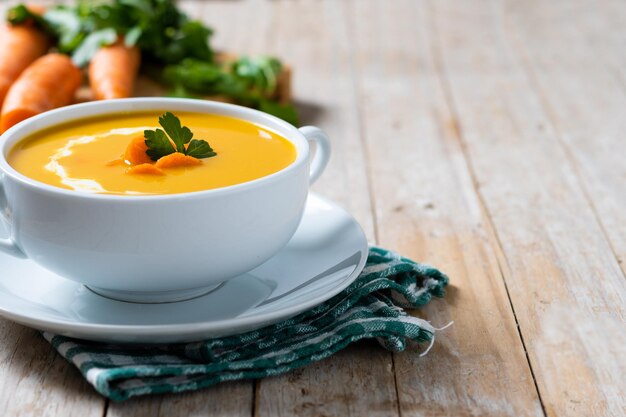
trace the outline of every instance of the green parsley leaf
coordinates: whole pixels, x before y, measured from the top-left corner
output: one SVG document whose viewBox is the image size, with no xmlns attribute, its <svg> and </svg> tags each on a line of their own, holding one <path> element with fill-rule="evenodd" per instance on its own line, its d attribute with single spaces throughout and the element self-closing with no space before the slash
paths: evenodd
<svg viewBox="0 0 626 417">
<path fill-rule="evenodd" d="M 177 84 L 166 93 L 166 97 L 181 98 L 194 98 L 198 99 L 202 98 L 202 97 L 189 91 L 189 89 L 188 89 L 182 85 L 178 84 Z"/>
<path fill-rule="evenodd" d="M 177 152 L 200 159 L 216 156 L 217 154 L 205 140 L 193 139 L 192 141 L 193 134 L 188 127 L 182 125 L 179 118 L 170 112 L 167 112 L 159 117 L 159 123 L 166 131 L 160 129 L 144 131 L 145 143 L 149 149 L 145 152 L 151 159 L 155 161 L 164 156 Z M 172 145 L 172 141 L 176 144 L 176 148 Z M 189 146 L 185 147 L 186 143 Z"/>
<path fill-rule="evenodd" d="M 212 157 L 217 155 L 206 141 L 194 139 L 190 141 L 185 154 L 199 159 Z"/>
<path fill-rule="evenodd" d="M 275 58 L 269 57 L 248 58 L 244 57 L 229 65 L 220 65 L 216 63 L 189 58 L 175 65 L 166 66 L 163 72 L 162 81 L 172 87 L 170 94 L 174 96 L 223 95 L 232 99 L 238 104 L 258 109 L 276 116 L 294 125 L 298 125 L 298 115 L 294 105 L 278 103 L 273 97 L 275 93 L 277 80 L 283 65 Z"/>
<path fill-rule="evenodd" d="M 279 75 L 282 70 L 282 64 L 276 58 L 265 56 L 251 58 L 243 56 L 234 62 L 232 70 L 234 74 L 247 84 L 249 88 L 254 89 L 258 91 L 265 96 L 270 96 L 275 92 Z"/>
<path fill-rule="evenodd" d="M 142 28 L 138 26 L 135 26 L 128 31 L 124 39 L 124 42 L 127 47 L 131 47 L 137 44 L 138 41 L 142 34 Z"/>
<path fill-rule="evenodd" d="M 175 150 L 167 136 L 163 130 L 159 129 L 154 130 L 156 131 L 148 130 L 144 130 L 145 144 L 150 148 L 145 152 L 151 159 L 156 161 L 161 157 L 168 155 L 175 152 Z"/>
<path fill-rule="evenodd" d="M 86 36 L 86 37 L 72 55 L 72 60 L 77 67 L 82 67 L 87 64 L 99 49 L 103 46 L 113 44 L 117 39 L 117 34 L 115 30 L 111 28 L 99 30 Z"/>
<path fill-rule="evenodd" d="M 146 14 L 150 14 L 151 12 L 151 7 L 150 0 L 146 1 L 147 0 L 119 0 L 120 3 L 137 9 Z"/>
<path fill-rule="evenodd" d="M 295 126 L 299 124 L 298 114 L 296 109 L 293 104 L 281 104 L 273 101 L 262 99 L 259 104 L 259 110 L 270 114 L 282 119 Z"/>
<path fill-rule="evenodd" d="M 203 93 L 206 91 L 214 91 L 216 85 L 220 83 L 220 79 L 223 72 L 221 68 L 216 63 L 200 61 L 195 59 L 188 58 L 175 65 L 169 65 L 164 69 L 162 78 L 164 82 L 178 88 L 183 87 L 188 90 L 199 93 Z"/>
<path fill-rule="evenodd" d="M 193 134 L 188 127 L 183 127 L 178 117 L 170 112 L 167 112 L 159 117 L 159 123 L 175 144 L 178 152 L 185 153 L 185 146 L 193 138 Z"/>
<path fill-rule="evenodd" d="M 80 45 L 87 35 L 82 28 L 81 19 L 76 9 L 65 6 L 59 6 L 50 9 L 42 16 L 51 32 L 58 38 L 57 46 L 60 52 L 70 54 Z"/>
<path fill-rule="evenodd" d="M 43 20 L 40 15 L 29 10 L 24 4 L 20 4 L 11 8 L 7 12 L 7 18 L 8 22 L 14 25 L 22 24 L 31 19 L 38 24 L 42 24 Z"/>
</svg>

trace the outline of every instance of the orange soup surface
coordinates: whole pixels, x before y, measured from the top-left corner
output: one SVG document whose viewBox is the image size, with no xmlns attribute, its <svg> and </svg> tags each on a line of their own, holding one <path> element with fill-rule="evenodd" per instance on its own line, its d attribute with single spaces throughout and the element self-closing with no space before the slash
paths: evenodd
<svg viewBox="0 0 626 417">
<path fill-rule="evenodd" d="M 269 129 L 237 118 L 188 112 L 175 112 L 183 126 L 189 127 L 196 139 L 206 140 L 218 155 L 198 160 L 202 163 L 163 169 L 161 175 L 143 173 L 151 170 L 139 169 L 130 174 L 131 163 L 123 158 L 130 143 L 145 131 L 160 128 L 158 120 L 163 111 L 151 111 L 113 114 L 69 122 L 39 131 L 18 142 L 9 152 L 8 161 L 11 166 L 23 175 L 50 185 L 83 192 L 128 195 L 146 195 L 184 193 L 219 188 L 251 181 L 279 171 L 296 160 L 296 147 L 286 139 Z"/>
</svg>

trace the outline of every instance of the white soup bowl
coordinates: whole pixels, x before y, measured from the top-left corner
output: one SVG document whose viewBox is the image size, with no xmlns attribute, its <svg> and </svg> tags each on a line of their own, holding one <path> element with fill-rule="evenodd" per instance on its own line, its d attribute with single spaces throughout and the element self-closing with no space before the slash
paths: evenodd
<svg viewBox="0 0 626 417">
<path fill-rule="evenodd" d="M 134 302 L 168 302 L 186 299 L 204 294 L 227 280 L 257 267 L 278 252 L 294 234 L 302 217 L 310 184 L 319 176 L 328 162 L 330 147 L 326 134 L 314 127 L 297 128 L 271 115 L 239 106 L 202 100 L 158 98 L 133 98 L 80 104 L 50 111 L 21 122 L 3 134 L 0 155 L 0 209 L 11 233 L 10 239 L 0 239 L 0 251 L 29 259 L 61 276 L 84 284 L 96 293 L 116 299 Z M 168 111 L 186 111 L 231 116 L 260 125 L 281 135 L 296 147 L 296 160 L 282 170 L 255 180 L 227 187 L 197 192 L 141 196 L 98 194 L 69 190 L 45 184 L 24 176 L 10 166 L 6 158 L 10 149 L 25 137 L 50 126 L 94 116 L 147 110 Z M 315 156 L 310 158 L 309 141 L 316 144 Z"/>
</svg>

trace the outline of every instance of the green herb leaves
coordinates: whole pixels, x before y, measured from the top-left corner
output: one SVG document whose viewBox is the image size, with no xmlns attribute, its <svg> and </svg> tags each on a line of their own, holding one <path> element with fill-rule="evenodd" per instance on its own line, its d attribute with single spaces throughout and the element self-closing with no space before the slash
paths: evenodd
<svg viewBox="0 0 626 417">
<path fill-rule="evenodd" d="M 176 116 L 169 112 L 167 112 L 159 118 L 159 123 L 164 129 L 176 146 L 176 152 L 185 153 L 185 144 L 189 143 L 193 136 L 192 133 L 188 127 L 182 127 L 180 120 Z"/>
<path fill-rule="evenodd" d="M 41 17 L 40 15 L 31 11 L 24 4 L 20 4 L 9 9 L 7 13 L 7 21 L 12 24 L 22 24 L 32 19 L 37 25 L 45 25 L 45 21 Z"/>
<path fill-rule="evenodd" d="M 193 134 L 188 127 L 182 126 L 179 118 L 170 112 L 167 112 L 159 117 L 159 123 L 165 131 L 160 129 L 144 131 L 145 142 L 149 149 L 145 152 L 149 157 L 155 161 L 164 156 L 177 152 L 200 159 L 212 157 L 217 155 L 205 140 L 193 139 Z"/>
<path fill-rule="evenodd" d="M 107 28 L 93 32 L 86 36 L 79 46 L 75 50 L 72 56 L 72 60 L 76 66 L 81 67 L 87 65 L 91 59 L 102 46 L 114 44 L 118 38 L 118 36 L 115 30 L 111 28 Z"/>
<path fill-rule="evenodd" d="M 240 58 L 232 64 L 232 73 L 247 84 L 248 88 L 253 89 L 266 96 L 270 96 L 274 94 L 278 83 L 278 77 L 282 70 L 282 65 L 275 57 L 262 56 L 251 58 L 245 56 Z"/>
<path fill-rule="evenodd" d="M 31 19 L 39 26 L 55 38 L 59 51 L 71 55 L 75 64 L 80 67 L 87 64 L 100 47 L 115 43 L 119 36 L 127 46 L 138 46 L 142 53 L 144 60 L 162 65 L 176 63 L 187 57 L 209 61 L 213 60 L 213 53 L 208 42 L 213 31 L 200 22 L 192 20 L 177 7 L 175 0 L 77 0 L 75 6 L 59 5 L 51 7 L 41 16 L 30 11 L 25 5 L 21 4 L 9 9 L 7 16 L 8 21 L 13 24 L 19 24 Z"/>
<path fill-rule="evenodd" d="M 274 115 L 297 126 L 298 122 L 297 112 L 293 104 L 282 104 L 277 102 L 275 98 L 278 78 L 282 70 L 282 64 L 275 58 L 262 56 L 253 58 L 242 57 L 231 63 L 222 65 L 214 62 L 207 62 L 190 58 L 183 60 L 180 64 L 166 66 L 163 75 L 163 81 L 173 87 L 172 94 L 179 97 L 193 97 L 197 95 L 223 95 L 233 99 L 238 104 L 255 108 Z"/>
<path fill-rule="evenodd" d="M 190 141 L 186 151 L 186 155 L 194 157 L 199 159 L 212 157 L 217 155 L 209 145 L 206 141 L 194 139 Z"/>
<path fill-rule="evenodd" d="M 153 160 L 157 160 L 162 157 L 170 154 L 176 152 L 169 139 L 163 130 L 159 129 L 154 130 L 156 131 L 148 130 L 144 131 L 145 142 L 149 149 L 145 153 Z"/>
</svg>

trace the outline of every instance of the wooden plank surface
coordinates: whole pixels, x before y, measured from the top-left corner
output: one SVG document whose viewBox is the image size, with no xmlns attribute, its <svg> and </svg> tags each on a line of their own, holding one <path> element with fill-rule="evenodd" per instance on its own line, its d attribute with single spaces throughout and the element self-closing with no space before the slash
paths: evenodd
<svg viewBox="0 0 626 417">
<path fill-rule="evenodd" d="M 580 415 L 591 416 L 622 415 L 624 404 L 624 345 L 610 331 L 622 324 L 626 293 L 626 282 L 601 226 L 582 189 L 578 175 L 558 140 L 556 131 L 518 56 L 504 35 L 509 29 L 504 18 L 505 6 L 503 2 L 483 1 L 470 4 L 451 1 L 432 2 L 430 19 L 435 38 L 435 46 L 440 50 L 451 103 L 457 117 L 470 165 L 479 187 L 479 191 L 495 227 L 506 260 L 504 275 L 543 403 L 548 415 Z M 600 329 L 588 338 L 580 334 L 580 329 Z M 529 13 L 531 8 L 517 8 L 516 13 Z M 599 339 L 592 338 L 598 333 L 607 334 Z"/>
<path fill-rule="evenodd" d="M 507 32 L 506 39 L 520 57 L 520 65 L 525 69 L 532 87 L 540 99 L 557 137 L 563 145 L 566 155 L 571 161 L 591 205 L 609 240 L 623 271 L 626 272 L 626 171 L 626 155 L 624 151 L 624 133 L 626 129 L 626 79 L 624 71 L 626 64 L 626 32 L 622 29 L 626 18 L 626 3 L 618 1 L 604 1 L 601 8 L 596 1 L 579 1 L 574 5 L 568 1 L 547 2 L 535 1 L 527 4 L 522 13 L 512 2 L 508 4 L 503 15 L 504 23 L 513 30 Z"/>
<path fill-rule="evenodd" d="M 38 332 L 0 318 L 0 416 L 73 416 L 100 417 L 106 400 L 96 394 L 88 383 L 84 381 L 76 368 L 68 363 L 54 351 Z"/>
<path fill-rule="evenodd" d="M 242 417 L 253 415 L 254 394 L 252 382 L 243 382 L 225 383 L 199 391 L 177 394 L 151 396 L 134 398 L 122 403 L 109 402 L 107 407 L 100 415 L 112 417 L 132 417 L 209 416 Z M 66 414 L 57 414 L 61 416 Z"/>
<path fill-rule="evenodd" d="M 438 334 L 433 348 L 426 357 L 420 357 L 420 352 L 410 351 L 394 355 L 401 416 L 453 415 L 508 416 L 542 416 L 543 412 L 522 347 L 495 254 L 496 242 L 490 230 L 489 222 L 477 196 L 462 152 L 452 116 L 446 103 L 430 43 L 432 34 L 428 29 L 427 9 L 424 4 L 409 0 L 390 2 L 351 2 L 350 23 L 364 137 L 367 143 L 376 216 L 381 244 L 421 261 L 440 266 L 451 278 L 451 287 L 445 300 L 436 300 L 423 314 L 437 326 L 442 326 L 453 320 L 455 325 Z"/>
<path fill-rule="evenodd" d="M 333 144 L 333 159 L 314 190 L 342 204 L 357 218 L 371 240 L 442 269 L 451 276 L 451 287 L 445 300 L 437 300 L 417 314 L 440 327 L 453 320 L 455 325 L 437 334 L 435 345 L 425 358 L 417 350 L 391 355 L 373 343 L 360 343 L 329 359 L 281 377 L 227 384 L 194 393 L 148 397 L 117 404 L 104 401 L 36 332 L 0 319 L 0 415 L 96 416 L 251 415 L 502 416 L 622 416 L 625 410 L 626 336 L 624 323 L 626 235 L 626 146 L 624 142 L 626 98 L 625 2 L 584 0 L 544 2 L 424 0 L 280 1 L 180 1 L 185 10 L 215 27 L 215 47 L 247 54 L 272 53 L 294 66 L 294 90 L 305 124 L 317 124 L 328 132 Z M 0 13 L 16 0 L 0 3 Z"/>
</svg>

